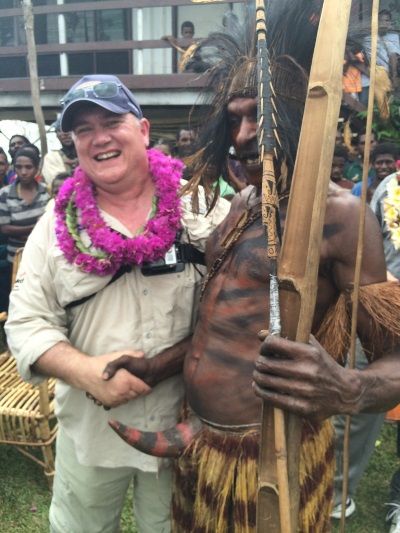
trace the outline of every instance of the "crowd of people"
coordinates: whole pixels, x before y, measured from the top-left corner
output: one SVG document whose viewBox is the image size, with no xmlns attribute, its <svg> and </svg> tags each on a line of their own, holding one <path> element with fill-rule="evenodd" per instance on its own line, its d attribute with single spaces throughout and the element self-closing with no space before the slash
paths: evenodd
<svg viewBox="0 0 400 533">
<path fill-rule="evenodd" d="M 39 150 L 36 145 L 32 144 L 26 136 L 16 133 L 9 140 L 9 148 L 8 152 L 11 162 L 4 150 L 0 148 L 0 222 L 1 256 L 0 295 L 0 310 L 5 312 L 8 308 L 8 302 L 11 285 L 11 272 L 15 253 L 19 248 L 23 248 L 34 226 L 45 211 L 50 198 L 54 197 L 63 181 L 70 176 L 77 164 L 76 154 L 74 150 L 71 134 L 61 132 L 56 123 L 57 136 L 60 141 L 61 149 L 49 152 L 42 160 Z"/>
<path fill-rule="evenodd" d="M 387 273 L 387 280 L 400 281 L 400 256 L 395 221 L 388 216 L 389 208 L 397 211 L 390 193 L 398 184 L 397 173 L 400 168 L 400 146 L 394 142 L 378 142 L 376 132 L 372 132 L 370 150 L 370 166 L 367 179 L 367 200 L 378 219 L 382 234 Z M 384 413 L 364 413 L 352 417 L 350 429 L 350 457 L 348 487 L 345 516 L 349 518 L 356 510 L 355 493 L 373 451 L 385 418 Z M 343 95 L 345 105 L 357 111 L 361 109 L 354 102 L 360 102 L 364 107 L 368 104 L 369 84 L 369 63 L 371 52 L 371 37 L 367 36 L 357 43 L 349 42 L 346 48 L 343 82 Z M 377 57 L 377 77 L 378 91 L 388 96 L 399 93 L 399 76 L 398 61 L 400 57 L 400 45 L 398 32 L 394 30 L 391 10 L 384 9 L 379 12 L 379 27 Z M 338 129 L 337 142 L 335 147 L 331 175 L 331 180 L 338 186 L 348 190 L 354 195 L 360 197 L 362 189 L 362 176 L 366 134 L 362 131 L 358 132 L 348 145 L 344 145 L 342 133 Z M 340 518 L 342 513 L 342 498 L 343 440 L 345 424 L 345 418 L 337 415 L 334 422 L 337 437 L 334 509 L 331 514 L 333 518 Z M 400 529 L 400 469 L 393 474 L 388 502 L 389 508 L 387 515 L 391 533 L 398 533 Z M 356 366 L 359 370 L 367 367 L 368 361 L 361 344 L 358 340 L 356 346 Z M 379 112 L 385 114 L 380 105 L 380 95 L 377 99 Z"/>
<path fill-rule="evenodd" d="M 266 333 L 269 277 L 275 266 L 267 254 L 261 207 L 262 165 L 258 154 L 257 123 L 257 63 L 252 39 L 241 39 L 232 47 L 221 33 L 199 44 L 222 54 L 224 61 L 216 62 L 218 89 L 200 131 L 180 129 L 173 149 L 163 138 L 150 146 L 150 125 L 134 95 L 115 75 L 86 75 L 66 93 L 56 128 L 61 147 L 57 153 L 48 153 L 41 166 L 38 150 L 20 134 L 10 139 L 11 165 L 1 153 L 0 227 L 10 265 L 16 248 L 24 246 L 21 268 L 10 298 L 7 339 L 22 378 L 36 384 L 49 375 L 57 378 L 55 403 L 59 426 L 56 447 L 56 468 L 50 513 L 51 532 L 118 532 L 122 507 L 129 484 L 134 483 L 134 515 L 140 533 L 255 531 L 261 400 L 300 416 L 299 466 L 300 476 L 299 530 L 303 533 L 324 533 L 330 529 L 331 517 L 340 514 L 340 472 L 335 470 L 334 456 L 341 457 L 340 441 L 335 451 L 334 425 L 339 436 L 344 416 L 351 415 L 372 441 L 381 424 L 381 413 L 399 403 L 399 326 L 395 312 L 400 312 L 398 146 L 373 140 L 368 186 L 369 198 L 357 328 L 359 365 L 354 369 L 346 367 L 358 223 L 360 187 L 365 134 L 361 131 L 354 146 L 335 146 L 321 249 L 316 304 L 310 343 L 300 343 Z M 291 55 L 291 84 L 287 83 L 287 66 L 275 61 L 271 74 L 276 93 L 277 133 L 280 143 L 275 152 L 281 228 L 284 232 L 296 151 L 295 135 L 299 136 L 306 83 L 306 68 L 310 65 L 318 20 L 315 3 L 293 0 L 276 4 L 270 20 L 271 60 Z M 355 511 L 354 490 L 373 447 L 369 446 L 351 484 L 346 515 Z M 391 532 L 400 531 L 400 499 L 390 510 Z M 352 452 L 355 462 L 361 462 L 359 451 Z M 366 445 L 363 436 L 353 446 Z M 395 472 L 392 485 L 396 487 L 399 474 Z M 48 205 L 50 193 L 57 197 Z"/>
<path fill-rule="evenodd" d="M 343 77 L 343 84 L 344 102 L 352 109 L 359 110 L 367 107 L 370 83 L 371 39 L 371 35 L 364 35 L 360 30 L 360 35 L 348 41 L 345 54 Z M 394 27 L 392 13 L 389 9 L 382 9 L 379 13 L 379 29 L 377 45 L 376 92 L 379 101 L 383 99 L 385 94 L 400 89 L 399 78 L 398 60 L 400 56 L 400 46 L 399 33 Z"/>
<path fill-rule="evenodd" d="M 386 205 L 388 193 L 390 189 L 389 185 L 398 185 L 397 173 L 400 167 L 400 146 L 389 142 L 378 143 L 373 132 L 371 138 L 370 168 L 368 173 L 367 200 L 378 219 L 382 234 L 387 271 L 387 279 L 397 282 L 400 280 L 400 250 L 395 245 L 386 214 Z M 346 518 L 356 512 L 355 493 L 378 439 L 385 417 L 384 413 L 363 413 L 352 417 L 350 429 L 350 454 L 349 487 L 345 513 Z M 348 190 L 357 197 L 361 196 L 362 183 L 360 179 L 362 175 L 362 163 L 365 147 L 365 132 L 357 135 L 350 157 L 348 148 L 342 143 L 335 146 L 331 175 L 331 180 L 338 186 Z M 337 439 L 336 454 L 335 496 L 332 517 L 340 519 L 342 510 L 343 454 L 343 443 L 345 423 L 345 417 L 337 416 L 334 422 Z M 393 523 L 390 531 L 397 533 L 400 529 L 400 485 L 399 481 L 400 473 L 396 472 L 393 476 L 389 500 L 391 507 L 388 513 L 389 521 Z M 367 367 L 368 360 L 359 340 L 356 345 L 356 366 L 359 370 Z"/>
</svg>

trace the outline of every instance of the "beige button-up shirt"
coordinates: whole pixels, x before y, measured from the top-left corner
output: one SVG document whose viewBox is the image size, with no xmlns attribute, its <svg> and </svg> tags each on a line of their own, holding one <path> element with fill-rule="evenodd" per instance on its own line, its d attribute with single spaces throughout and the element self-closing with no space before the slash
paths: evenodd
<svg viewBox="0 0 400 533">
<path fill-rule="evenodd" d="M 49 211 L 39 221 L 27 242 L 15 286 L 12 292 L 6 331 L 10 348 L 17 361 L 23 379 L 38 383 L 43 377 L 33 373 L 32 366 L 43 353 L 60 341 L 68 342 L 86 354 L 94 356 L 117 350 L 130 349 L 142 350 L 149 358 L 180 341 L 193 332 L 196 316 L 201 276 L 191 264 L 186 264 L 183 272 L 145 277 L 137 267 L 108 286 L 111 276 L 102 277 L 84 273 L 66 261 L 56 242 L 53 211 Z M 154 387 L 151 393 L 109 411 L 105 411 L 86 398 L 85 392 L 74 388 L 61 381 L 56 385 L 56 414 L 63 429 L 74 442 L 79 462 L 85 465 L 108 467 L 132 466 L 147 471 L 157 471 L 161 460 L 143 454 L 124 443 L 107 425 L 108 418 L 117 419 L 126 424 L 150 431 L 165 429 L 176 423 L 183 396 L 182 376 L 178 375 L 170 378 Z M 191 210 L 190 197 L 182 198 L 182 241 L 190 242 L 203 252 L 207 237 L 225 217 L 229 209 L 229 203 L 222 199 L 206 218 L 204 200 L 200 202 L 200 214 L 194 215 Z M 102 216 L 112 228 L 128 236 L 133 236 L 120 222 L 103 211 Z M 67 310 L 66 305 L 93 293 L 97 294 L 85 303 Z"/>
</svg>

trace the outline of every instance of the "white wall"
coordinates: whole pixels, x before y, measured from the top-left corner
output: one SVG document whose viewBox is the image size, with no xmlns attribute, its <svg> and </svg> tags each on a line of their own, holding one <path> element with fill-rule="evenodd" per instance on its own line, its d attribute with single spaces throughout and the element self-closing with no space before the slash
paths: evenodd
<svg viewBox="0 0 400 533">
<path fill-rule="evenodd" d="M 132 16 L 133 39 L 159 39 L 165 35 L 171 35 L 172 31 L 172 11 L 171 7 L 154 7 L 154 8 L 132 9 Z M 133 50 L 134 74 L 167 74 L 172 72 L 172 49 L 162 48 L 161 49 Z"/>
<path fill-rule="evenodd" d="M 16 120 L 0 120 L 0 145 L 4 150 L 10 160 L 8 152 L 9 140 L 12 136 L 18 134 L 23 135 L 27 138 L 40 149 L 40 140 L 38 127 L 35 123 Z M 55 133 L 54 130 L 46 134 L 48 145 L 48 151 L 61 148 L 61 146 Z M 51 126 L 46 126 L 46 132 L 50 127 Z"/>
<path fill-rule="evenodd" d="M 229 3 L 222 3 L 220 4 L 206 5 L 178 6 L 178 36 L 180 36 L 180 29 L 182 22 L 187 20 L 193 22 L 195 29 L 195 38 L 207 37 L 210 32 L 220 30 L 222 27 L 222 20 L 225 12 L 230 9 Z"/>
</svg>

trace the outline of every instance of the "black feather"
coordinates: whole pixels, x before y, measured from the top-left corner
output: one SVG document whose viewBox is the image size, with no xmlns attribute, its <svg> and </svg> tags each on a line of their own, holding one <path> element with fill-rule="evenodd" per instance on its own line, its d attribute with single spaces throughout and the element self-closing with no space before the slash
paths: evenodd
<svg viewBox="0 0 400 533">
<path fill-rule="evenodd" d="M 248 5 L 243 20 L 231 26 L 229 33 L 225 31 L 215 32 L 199 43 L 195 55 L 207 67 L 208 81 L 207 94 L 203 102 L 209 105 L 210 112 L 202 125 L 199 135 L 197 151 L 191 162 L 192 179 L 188 187 L 195 191 L 199 184 L 204 185 L 211 203 L 216 200 L 211 183 L 220 176 L 226 174 L 227 156 L 231 141 L 227 115 L 227 103 L 236 96 L 232 88 L 232 82 L 245 63 L 254 62 L 254 72 L 243 95 L 256 96 L 258 91 L 257 82 L 256 55 L 255 10 L 253 5 Z M 307 87 L 307 77 L 311 64 L 322 0 L 271 0 L 269 5 L 267 41 L 272 71 L 272 80 L 276 93 L 275 104 L 276 108 L 277 136 L 280 141 L 279 158 L 285 161 L 289 171 L 289 179 L 294 165 Z"/>
</svg>

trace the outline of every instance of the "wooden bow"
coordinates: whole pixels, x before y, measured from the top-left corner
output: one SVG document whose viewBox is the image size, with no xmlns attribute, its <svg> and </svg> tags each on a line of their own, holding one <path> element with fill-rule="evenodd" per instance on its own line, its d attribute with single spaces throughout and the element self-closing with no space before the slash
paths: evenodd
<svg viewBox="0 0 400 533">
<path fill-rule="evenodd" d="M 380 0 L 373 0 L 372 5 L 371 34 L 371 46 L 370 79 L 366 131 L 362 181 L 361 206 L 359 217 L 358 239 L 352 298 L 351 336 L 348 366 L 352 369 L 355 368 L 355 360 L 359 295 L 360 287 L 361 269 L 363 257 L 363 250 L 365 230 L 365 220 L 367 199 L 368 179 L 370 160 L 370 155 L 371 137 L 373 117 L 377 54 L 378 30 L 378 19 Z M 351 418 L 348 414 L 345 421 L 345 427 L 343 439 L 343 464 L 342 507 L 340 525 L 340 533 L 344 533 L 345 529 L 345 516 L 348 491 L 349 458 Z"/>
<path fill-rule="evenodd" d="M 351 0 L 325 0 L 321 15 L 311 71 L 300 139 L 292 183 L 284 236 L 278 263 L 279 292 L 283 336 L 289 339 L 307 343 L 310 335 L 317 293 L 318 272 L 325 211 L 342 90 L 342 70 L 351 4 Z M 257 532 L 295 533 L 297 528 L 299 505 L 299 453 L 301 441 L 301 422 L 297 416 L 290 414 L 283 415 L 280 410 L 274 409 L 264 402 L 262 423 L 257 514 Z M 270 164 L 266 156 L 264 162 L 265 168 L 264 175 L 269 176 Z M 283 468 L 279 466 L 283 460 L 286 464 Z"/>
</svg>

